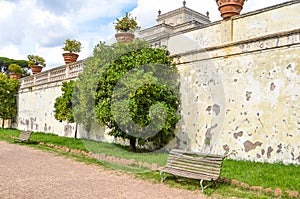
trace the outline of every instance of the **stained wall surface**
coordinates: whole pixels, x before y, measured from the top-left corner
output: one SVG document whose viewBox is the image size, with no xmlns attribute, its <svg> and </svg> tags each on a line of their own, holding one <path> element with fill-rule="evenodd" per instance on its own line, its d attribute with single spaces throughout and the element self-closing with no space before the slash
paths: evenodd
<svg viewBox="0 0 300 199">
<path fill-rule="evenodd" d="M 54 116 L 55 115 L 54 108 L 55 100 L 62 95 L 62 82 L 78 79 L 78 73 L 81 73 L 84 67 L 84 60 L 78 62 L 62 66 L 21 79 L 21 86 L 17 97 L 18 111 L 14 126 L 20 130 L 29 130 L 35 132 L 42 132 L 55 134 L 60 136 L 75 137 L 75 131 L 77 137 L 111 142 L 113 141 L 113 137 L 107 135 L 107 129 L 93 123 L 91 132 L 87 132 L 82 125 L 78 125 L 64 121 L 57 121 Z"/>
<path fill-rule="evenodd" d="M 224 154 L 235 159 L 245 159 L 249 160 L 300 164 L 300 45 L 300 24 L 296 21 L 300 21 L 300 4 L 295 2 L 291 5 L 279 6 L 237 17 L 227 21 L 222 21 L 212 26 L 175 36 L 169 40 L 170 50 L 178 56 L 178 66 L 181 78 L 181 101 L 182 99 L 181 121 L 177 130 L 177 137 L 169 147 L 177 147 L 197 151 Z M 183 48 L 177 47 L 183 43 L 188 44 Z"/>
<path fill-rule="evenodd" d="M 73 136 L 74 125 L 69 124 L 65 122 L 60 122 L 54 118 L 54 107 L 55 99 L 62 94 L 61 87 L 61 83 L 55 83 L 50 86 L 45 87 L 41 86 L 40 87 L 36 87 L 32 90 L 18 94 L 18 114 L 17 121 L 18 129 L 23 130 L 30 130 L 36 132 L 43 132 L 57 134 L 63 136 Z"/>
</svg>

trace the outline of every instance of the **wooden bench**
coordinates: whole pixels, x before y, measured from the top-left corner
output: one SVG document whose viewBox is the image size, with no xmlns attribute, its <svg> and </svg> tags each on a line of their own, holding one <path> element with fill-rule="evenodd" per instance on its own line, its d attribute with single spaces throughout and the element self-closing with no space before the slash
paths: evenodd
<svg viewBox="0 0 300 199">
<path fill-rule="evenodd" d="M 21 131 L 19 137 L 15 139 L 18 139 L 20 141 L 29 141 L 30 137 L 31 137 L 32 131 Z"/>
<path fill-rule="evenodd" d="M 165 167 L 159 168 L 160 172 L 161 180 L 163 182 L 165 178 L 162 177 L 163 172 L 171 174 L 175 176 L 179 176 L 193 179 L 200 180 L 200 185 L 203 192 L 207 186 L 203 187 L 203 180 L 208 181 L 215 181 L 219 179 L 223 160 L 225 156 L 210 154 L 204 154 L 200 153 L 183 151 L 183 150 L 174 149 L 170 151 L 167 162 Z"/>
</svg>

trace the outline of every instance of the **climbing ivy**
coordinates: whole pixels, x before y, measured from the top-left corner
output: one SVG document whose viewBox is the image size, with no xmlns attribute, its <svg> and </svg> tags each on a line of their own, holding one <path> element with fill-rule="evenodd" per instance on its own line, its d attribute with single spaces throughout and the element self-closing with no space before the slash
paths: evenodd
<svg viewBox="0 0 300 199">
<path fill-rule="evenodd" d="M 63 82 L 62 85 L 62 94 L 61 96 L 56 98 L 54 105 L 54 117 L 61 122 L 63 121 L 67 121 L 69 123 L 73 123 L 75 122 L 73 114 L 73 107 L 78 103 L 74 95 L 76 89 L 74 80 L 70 80 L 69 82 Z M 77 136 L 77 128 L 78 126 L 76 122 L 76 124 L 74 137 L 76 140 Z"/>
<path fill-rule="evenodd" d="M 74 82 L 72 79 L 71 81 L 62 83 L 62 89 L 61 89 L 63 93 L 62 94 L 60 97 L 56 98 L 54 105 L 54 115 L 55 119 L 59 120 L 60 121 L 66 121 L 70 123 L 74 123 L 74 119 L 72 111 L 73 105 L 72 100 L 73 94 Z"/>
</svg>

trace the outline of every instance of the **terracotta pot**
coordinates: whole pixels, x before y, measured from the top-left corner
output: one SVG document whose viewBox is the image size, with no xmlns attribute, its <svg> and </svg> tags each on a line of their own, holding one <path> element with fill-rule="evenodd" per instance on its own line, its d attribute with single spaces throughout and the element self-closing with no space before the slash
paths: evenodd
<svg viewBox="0 0 300 199">
<path fill-rule="evenodd" d="M 41 72 L 43 67 L 41 66 L 35 65 L 31 65 L 33 66 L 30 66 L 32 73 L 32 74 L 36 74 Z"/>
<path fill-rule="evenodd" d="M 10 74 L 10 79 L 14 79 L 18 80 L 21 76 L 21 74 L 16 74 L 12 72 L 10 72 L 9 76 Z"/>
<path fill-rule="evenodd" d="M 63 53 L 64 60 L 66 64 L 72 63 L 77 61 L 77 58 L 80 56 L 78 54 L 72 53 Z"/>
<path fill-rule="evenodd" d="M 218 3 L 220 14 L 221 12 L 221 17 L 224 19 L 226 19 L 236 15 L 239 15 L 241 10 L 242 10 L 243 6 L 245 0 L 217 0 L 217 5 Z"/>
<path fill-rule="evenodd" d="M 116 32 L 115 37 L 118 42 L 122 41 L 123 42 L 132 42 L 134 40 L 135 36 L 133 33 L 127 32 L 119 32 L 121 33 L 117 33 Z"/>
</svg>

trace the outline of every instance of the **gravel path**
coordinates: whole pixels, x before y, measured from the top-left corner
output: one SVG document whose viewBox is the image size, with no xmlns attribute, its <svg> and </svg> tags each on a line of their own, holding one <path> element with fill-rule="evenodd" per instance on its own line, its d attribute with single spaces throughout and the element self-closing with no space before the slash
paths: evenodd
<svg viewBox="0 0 300 199">
<path fill-rule="evenodd" d="M 207 198 L 199 192 L 192 192 L 168 187 L 167 185 L 161 184 L 153 184 L 149 182 L 137 179 L 131 175 L 116 171 L 107 170 L 95 165 L 89 165 L 49 153 L 40 151 L 29 147 L 22 146 L 15 144 L 10 144 L 0 141 L 0 198 L 28 198 L 33 199 L 38 198 L 40 199 L 49 198 L 128 198 L 132 199 L 139 198 L 143 199 L 150 198 L 152 199 L 157 198 L 183 199 L 188 198 Z"/>
</svg>

